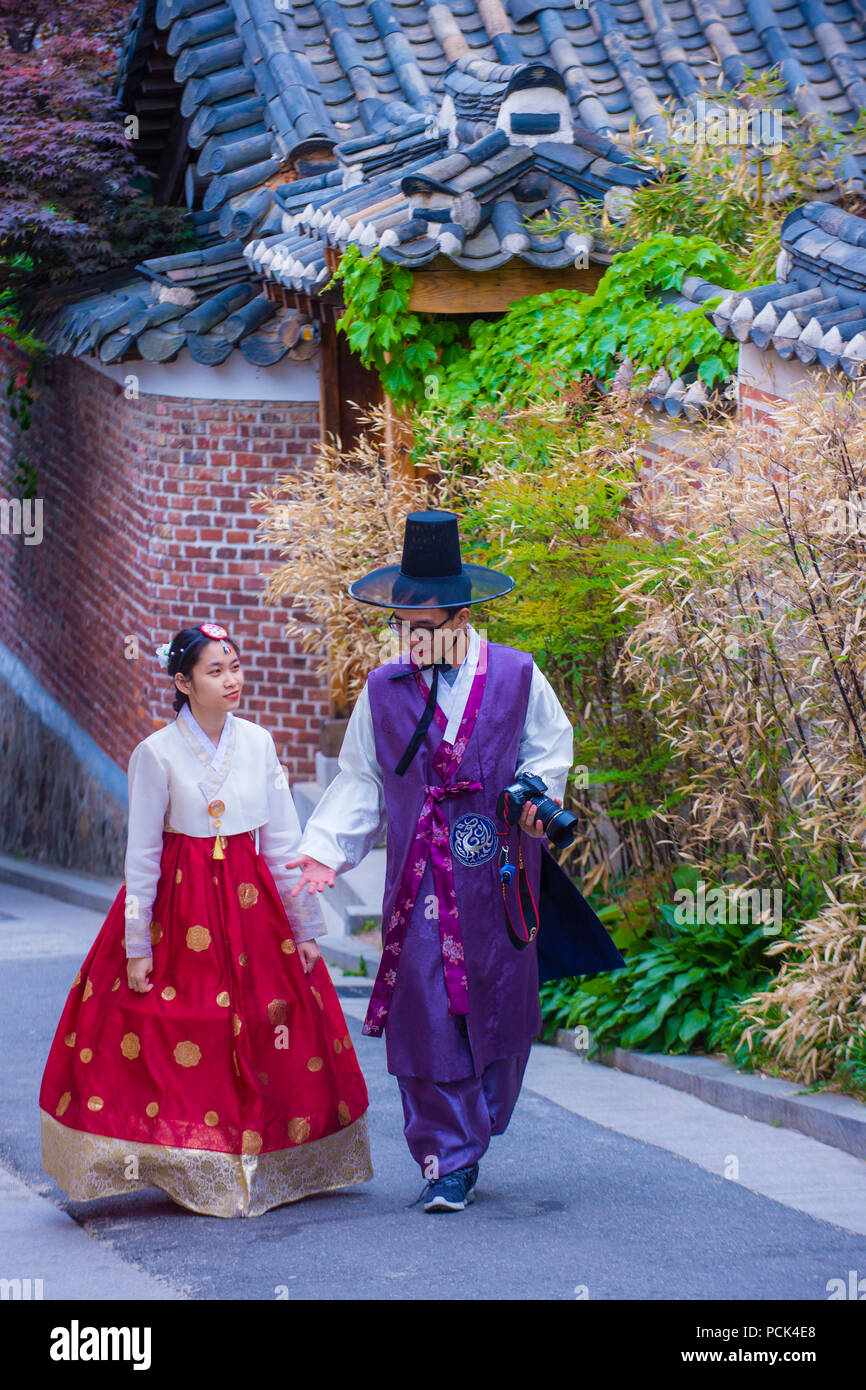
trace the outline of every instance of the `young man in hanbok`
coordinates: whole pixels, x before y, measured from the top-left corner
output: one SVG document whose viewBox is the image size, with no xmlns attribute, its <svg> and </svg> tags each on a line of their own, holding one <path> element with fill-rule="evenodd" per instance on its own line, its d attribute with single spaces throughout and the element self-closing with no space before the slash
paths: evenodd
<svg viewBox="0 0 866 1390">
<path fill-rule="evenodd" d="M 43 1166 L 74 1200 L 85 1201 L 153 1185 L 196 1213 L 223 1217 L 254 1216 L 280 1204 L 372 1177 L 367 1131 L 368 1096 L 338 999 L 314 938 L 325 930 L 318 903 L 291 898 L 286 858 L 297 850 L 300 828 L 287 780 L 268 730 L 235 714 L 244 681 L 237 646 L 220 625 L 205 623 L 182 630 L 159 651 L 173 684 L 177 718 L 136 746 L 129 763 L 129 820 L 125 881 L 71 987 L 48 1057 L 40 1093 Z"/>
<path fill-rule="evenodd" d="M 622 963 L 606 932 L 542 846 L 543 825 L 530 798 L 507 827 L 496 811 L 499 794 L 523 773 L 540 776 L 550 798 L 561 803 L 572 758 L 572 728 L 553 690 L 528 653 L 486 641 L 468 621 L 470 606 L 508 593 L 514 582 L 505 574 L 461 562 L 457 518 L 453 513 L 430 511 L 408 515 L 401 564 L 382 567 L 349 586 L 351 597 L 392 610 L 391 626 L 409 632 L 408 651 L 372 671 L 349 719 L 336 776 L 308 820 L 295 861 L 303 875 L 291 891 L 321 891 L 371 850 L 387 817 L 387 863 L 383 910 L 383 954 L 363 1027 L 364 1034 L 386 1037 L 388 1070 L 398 1078 L 408 1146 L 427 1181 L 424 1211 L 461 1211 L 473 1199 L 479 1164 L 492 1135 L 505 1131 L 518 1097 L 532 1041 L 540 1033 L 538 930 L 543 883 L 552 883 L 550 941 L 562 925 L 579 934 L 578 946 L 547 974 L 588 973 Z"/>
</svg>

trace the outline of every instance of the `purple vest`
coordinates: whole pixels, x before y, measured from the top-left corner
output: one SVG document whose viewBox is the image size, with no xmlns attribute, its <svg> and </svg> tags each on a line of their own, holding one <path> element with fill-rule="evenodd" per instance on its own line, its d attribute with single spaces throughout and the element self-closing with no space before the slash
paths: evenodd
<svg viewBox="0 0 866 1390">
<path fill-rule="evenodd" d="M 384 1025 L 389 1072 L 446 1082 L 481 1073 L 490 1062 L 524 1052 L 541 1028 L 535 943 L 518 950 L 508 937 L 499 870 L 501 836 L 494 854 L 478 863 L 472 821 L 454 825 L 477 812 L 502 831 L 495 809 L 500 790 L 513 781 L 529 695 L 533 663 L 531 655 L 510 647 L 488 642 L 486 670 L 474 725 L 465 729 L 465 749 L 459 757 L 461 739 L 456 737 L 450 768 L 442 729 L 434 722 L 402 778 L 393 772 L 423 713 L 424 699 L 415 674 L 405 674 L 405 665 L 390 662 L 370 672 L 368 683 L 377 758 L 383 772 L 387 823 L 387 862 L 383 912 L 383 958 L 373 999 L 387 976 L 390 998 Z M 519 839 L 531 891 L 537 903 L 542 841 L 513 830 L 508 838 L 509 860 L 516 865 Z M 412 869 L 417 890 L 400 948 L 389 955 L 389 923 L 400 906 L 398 895 Z M 434 905 L 439 899 L 449 860 L 454 899 L 449 908 L 460 922 L 457 943 L 441 929 Z M 425 804 L 434 845 L 418 854 L 415 834 Z M 517 879 L 505 889 L 512 920 L 518 921 Z M 382 1031 L 370 1024 L 376 1010 L 372 1001 L 364 1032 Z M 431 859 L 438 861 L 435 882 Z M 449 793 L 451 783 L 463 789 Z"/>
</svg>

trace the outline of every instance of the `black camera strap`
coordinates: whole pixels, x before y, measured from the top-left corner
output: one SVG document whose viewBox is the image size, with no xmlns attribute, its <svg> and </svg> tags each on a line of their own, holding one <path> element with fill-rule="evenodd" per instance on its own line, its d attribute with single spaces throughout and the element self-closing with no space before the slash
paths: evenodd
<svg viewBox="0 0 866 1390">
<path fill-rule="evenodd" d="M 390 677 L 391 680 L 401 679 L 417 670 L 422 670 L 432 666 L 433 671 L 430 690 L 422 715 L 409 743 L 394 770 L 396 775 L 403 776 L 413 759 L 430 726 L 435 712 L 440 668 L 450 666 L 444 660 L 437 663 L 429 663 L 422 667 L 414 667 L 409 671 L 401 672 Z"/>
<path fill-rule="evenodd" d="M 519 922 L 515 925 L 510 914 L 506 897 L 504 878 L 500 874 L 500 881 L 508 935 L 513 945 L 518 949 L 523 949 L 533 941 L 538 931 L 540 923 L 539 907 L 532 894 L 522 850 L 519 826 L 518 829 L 518 848 L 517 887 Z M 503 853 L 507 852 L 503 845 Z"/>
</svg>

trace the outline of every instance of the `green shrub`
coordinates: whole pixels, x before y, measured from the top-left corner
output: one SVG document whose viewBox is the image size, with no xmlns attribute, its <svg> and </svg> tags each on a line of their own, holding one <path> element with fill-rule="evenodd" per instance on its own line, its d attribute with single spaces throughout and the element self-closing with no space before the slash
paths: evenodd
<svg viewBox="0 0 866 1390">
<path fill-rule="evenodd" d="M 547 1035 L 559 1028 L 588 1027 L 591 1039 L 590 1055 L 600 1048 L 619 1047 L 676 1054 L 699 1050 L 711 1051 L 720 1046 L 728 1031 L 731 1007 L 769 979 L 773 969 L 763 954 L 769 942 L 763 924 L 745 931 L 737 924 L 678 924 L 673 917 L 674 908 L 666 906 L 662 911 L 672 931 L 669 940 L 657 935 L 634 942 L 624 969 L 592 978 L 577 977 L 544 985 L 541 990 L 542 1014 Z"/>
</svg>

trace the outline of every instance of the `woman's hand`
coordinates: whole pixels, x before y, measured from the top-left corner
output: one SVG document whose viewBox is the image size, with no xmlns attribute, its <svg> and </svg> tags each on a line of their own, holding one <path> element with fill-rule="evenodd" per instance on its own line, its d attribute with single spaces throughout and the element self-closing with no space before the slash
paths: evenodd
<svg viewBox="0 0 866 1390">
<path fill-rule="evenodd" d="M 294 898 L 305 885 L 309 893 L 320 892 L 327 886 L 329 887 L 334 885 L 336 875 L 335 870 L 307 855 L 301 855 L 297 859 L 286 864 L 286 868 L 300 867 L 302 871 L 300 879 L 289 891 Z"/>
<path fill-rule="evenodd" d="M 152 989 L 153 985 L 147 978 L 153 966 L 152 956 L 130 958 L 127 961 L 127 979 L 129 988 L 134 992 L 146 993 Z"/>
<path fill-rule="evenodd" d="M 311 939 L 297 943 L 297 951 L 302 963 L 305 974 L 310 972 L 314 968 L 316 961 L 322 956 L 315 940 Z"/>
</svg>

